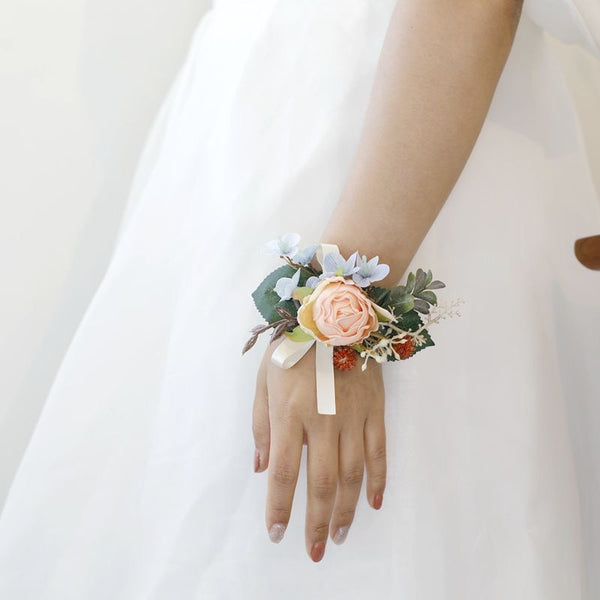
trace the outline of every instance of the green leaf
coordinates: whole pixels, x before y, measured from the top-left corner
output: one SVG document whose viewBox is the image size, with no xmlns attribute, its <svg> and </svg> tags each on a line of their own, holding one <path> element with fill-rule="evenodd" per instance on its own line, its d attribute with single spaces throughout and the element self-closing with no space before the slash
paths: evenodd
<svg viewBox="0 0 600 600">
<path fill-rule="evenodd" d="M 415 276 L 412 272 L 410 272 L 407 278 L 407 282 L 405 287 L 405 291 L 408 293 L 412 293 L 413 289 L 414 289 L 415 281 L 416 277 Z"/>
<path fill-rule="evenodd" d="M 313 288 L 305 287 L 297 287 L 292 294 L 293 298 L 300 301 L 305 297 L 309 295 L 314 291 Z"/>
<path fill-rule="evenodd" d="M 419 293 L 414 295 L 418 298 L 430 303 L 431 304 L 437 304 L 437 298 L 434 292 L 428 290 L 424 290 Z"/>
<path fill-rule="evenodd" d="M 370 290 L 368 295 L 374 302 L 380 306 L 384 306 L 384 304 L 389 296 L 390 292 L 388 289 L 375 286 L 371 286 Z"/>
<path fill-rule="evenodd" d="M 429 312 L 429 304 L 424 300 L 417 298 L 415 298 L 414 303 L 414 308 L 419 312 L 424 314 L 428 314 Z"/>
<path fill-rule="evenodd" d="M 277 293 L 274 289 L 277 282 L 281 277 L 292 277 L 297 269 L 286 264 L 271 272 L 252 293 L 253 298 L 257 309 L 266 321 L 270 323 L 280 320 L 280 316 L 275 309 L 276 304 L 281 306 L 296 317 L 297 311 L 295 304 L 290 300 L 282 301 Z M 301 273 L 300 284 L 302 284 L 302 279 L 303 273 Z"/>
<path fill-rule="evenodd" d="M 436 281 L 432 281 L 427 287 L 430 289 L 438 289 L 446 287 L 444 283 L 438 280 L 434 280 Z"/>
<path fill-rule="evenodd" d="M 435 344 L 431 337 L 429 333 L 426 329 L 425 329 L 420 332 L 422 333 L 425 339 L 425 343 L 423 345 L 419 346 L 415 345 L 415 351 L 413 355 L 413 356 L 418 352 L 428 347 L 432 346 L 436 345 Z"/>
<path fill-rule="evenodd" d="M 404 296 L 407 294 L 406 287 L 404 286 L 397 286 L 393 288 L 392 288 L 389 295 L 390 299 L 395 300 L 400 297 Z"/>
<path fill-rule="evenodd" d="M 425 279 L 426 281 L 426 275 L 423 269 L 417 268 L 416 276 L 413 293 L 416 294 L 424 289 Z"/>
<path fill-rule="evenodd" d="M 314 340 L 314 338 L 301 329 L 299 325 L 290 332 L 285 332 L 285 335 L 293 341 L 302 342 Z"/>
<path fill-rule="evenodd" d="M 396 315 L 399 313 L 406 313 L 410 311 L 414 308 L 414 299 L 412 295 L 407 293 L 404 293 L 394 298 L 390 299 L 387 306 L 389 310 L 393 309 Z"/>
<path fill-rule="evenodd" d="M 397 323 L 398 327 L 406 331 L 416 331 L 423 323 L 419 315 L 414 309 L 401 315 Z"/>
<path fill-rule="evenodd" d="M 427 274 L 424 285 L 424 289 L 427 289 L 433 278 L 431 269 L 430 268 L 427 272 Z"/>
</svg>

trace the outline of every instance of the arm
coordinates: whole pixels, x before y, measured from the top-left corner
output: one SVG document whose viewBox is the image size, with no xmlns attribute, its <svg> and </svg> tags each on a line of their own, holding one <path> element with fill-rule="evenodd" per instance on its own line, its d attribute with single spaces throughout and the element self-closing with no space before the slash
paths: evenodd
<svg viewBox="0 0 600 600">
<path fill-rule="evenodd" d="M 346 257 L 357 248 L 362 254 L 377 255 L 392 268 L 389 275 L 380 285 L 392 285 L 400 278 L 460 174 L 478 135 L 512 42 L 520 12 L 521 0 L 401 0 L 393 13 L 381 55 L 358 151 L 345 188 L 320 241 L 336 243 Z M 315 562 L 322 559 L 328 535 L 340 544 L 353 520 L 366 465 L 367 478 L 366 497 L 374 509 L 381 508 L 386 480 L 386 449 L 384 387 L 380 364 L 335 374 L 337 415 L 316 415 L 314 347 L 289 371 L 272 365 L 269 357 L 279 342 L 270 343 L 258 373 L 253 414 L 253 431 L 258 454 L 256 471 L 269 470 L 265 523 L 274 543 L 280 541 L 288 523 L 300 465 L 303 442 L 307 444 L 307 504 L 305 534 L 306 552 Z"/>
<path fill-rule="evenodd" d="M 457 180 L 471 152 L 485 119 L 499 78 L 511 48 L 521 10 L 522 0 L 414 0 L 398 2 L 391 19 L 382 50 L 357 153 L 341 197 L 321 238 L 322 242 L 336 243 L 346 258 L 355 250 L 368 256 L 380 255 L 380 261 L 390 265 L 390 275 L 377 284 L 387 288 L 398 283 Z"/>
</svg>

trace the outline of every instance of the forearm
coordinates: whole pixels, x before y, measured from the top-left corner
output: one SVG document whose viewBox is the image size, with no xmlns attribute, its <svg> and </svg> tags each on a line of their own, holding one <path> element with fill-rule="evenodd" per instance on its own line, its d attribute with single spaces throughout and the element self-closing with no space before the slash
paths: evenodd
<svg viewBox="0 0 600 600">
<path fill-rule="evenodd" d="M 347 257 L 355 250 L 370 257 L 379 254 L 380 261 L 390 265 L 390 274 L 377 285 L 390 286 L 397 284 L 451 191 L 466 163 L 481 129 L 498 81 L 511 48 L 520 13 L 521 2 L 517 0 L 401 0 L 394 10 L 384 42 L 357 152 L 340 199 L 321 237 L 321 241 L 338 244 L 341 253 Z"/>
</svg>

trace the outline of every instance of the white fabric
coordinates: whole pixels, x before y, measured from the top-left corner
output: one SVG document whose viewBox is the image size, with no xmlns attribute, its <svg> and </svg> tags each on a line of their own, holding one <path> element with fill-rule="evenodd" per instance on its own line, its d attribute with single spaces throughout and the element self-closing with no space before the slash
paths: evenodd
<svg viewBox="0 0 600 600">
<path fill-rule="evenodd" d="M 240 358 L 250 327 L 261 321 L 249 295 L 266 273 L 280 263 L 259 253 L 262 243 L 286 231 L 301 231 L 304 244 L 315 243 L 340 193 L 355 149 L 383 38 L 395 0 L 240 1 L 220 0 L 199 25 L 188 57 L 161 112 L 136 178 L 131 205 L 109 268 L 68 350 L 11 490 L 0 523 L 0 597 L 21 600 L 241 599 L 246 598 L 573 600 L 584 598 L 586 571 L 593 568 L 583 550 L 580 499 L 567 406 L 600 398 L 598 274 L 580 267 L 573 254 L 573 240 L 600 232 L 600 203 L 592 184 L 581 134 L 564 80 L 543 33 L 559 5 L 570 20 L 570 3 L 528 2 L 510 56 L 482 131 L 464 171 L 409 268 L 426 267 L 448 284 L 439 297 L 466 299 L 462 317 L 444 321 L 432 332 L 437 345 L 404 362 L 385 365 L 388 481 L 381 511 L 370 509 L 363 493 L 345 545 L 328 543 L 324 559 L 316 565 L 307 556 L 304 543 L 305 453 L 289 528 L 281 544 L 269 542 L 264 521 L 266 474 L 254 474 L 251 420 L 255 375 L 266 340 Z M 571 37 L 584 47 L 590 39 Z"/>
</svg>

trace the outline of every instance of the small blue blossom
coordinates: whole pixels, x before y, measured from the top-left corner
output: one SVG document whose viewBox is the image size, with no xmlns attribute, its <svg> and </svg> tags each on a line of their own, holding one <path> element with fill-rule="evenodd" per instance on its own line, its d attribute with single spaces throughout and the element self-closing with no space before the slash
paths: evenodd
<svg viewBox="0 0 600 600">
<path fill-rule="evenodd" d="M 342 255 L 336 252 L 328 252 L 323 259 L 323 277 L 340 276 L 348 276 L 352 275 L 358 271 L 359 267 L 355 266 L 358 255 L 357 251 L 353 253 L 347 261 Z"/>
<path fill-rule="evenodd" d="M 276 293 L 280 296 L 281 300 L 289 300 L 292 298 L 292 294 L 298 285 L 300 276 L 301 269 L 299 268 L 296 272 L 292 277 L 285 277 L 279 278 L 274 289 Z"/>
<path fill-rule="evenodd" d="M 384 279 L 389 274 L 390 268 L 387 264 L 378 264 L 379 257 L 376 256 L 368 261 L 364 255 L 362 257 L 358 257 L 358 267 L 357 271 L 353 273 L 352 278 L 355 283 L 361 287 L 365 288 L 372 284 L 372 283 Z"/>
<path fill-rule="evenodd" d="M 262 247 L 267 254 L 274 254 L 280 256 L 286 256 L 290 258 L 294 257 L 298 252 L 298 244 L 301 238 L 301 236 L 297 233 L 286 233 L 278 238 L 268 242 Z"/>
<path fill-rule="evenodd" d="M 312 245 L 298 252 L 294 256 L 294 263 L 299 264 L 306 266 L 310 263 L 314 256 L 318 246 L 316 245 Z"/>
</svg>

